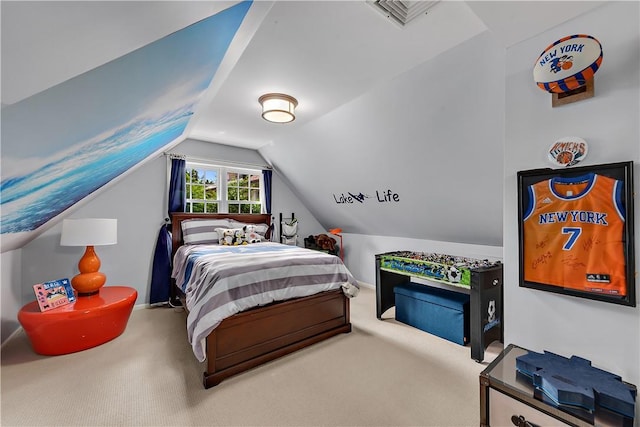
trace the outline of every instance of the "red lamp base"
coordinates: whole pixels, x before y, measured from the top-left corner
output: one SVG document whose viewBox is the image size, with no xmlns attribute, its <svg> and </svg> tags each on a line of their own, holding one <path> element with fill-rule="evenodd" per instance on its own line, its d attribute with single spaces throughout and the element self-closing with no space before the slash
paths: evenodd
<svg viewBox="0 0 640 427">
<path fill-rule="evenodd" d="M 97 294 L 106 281 L 106 275 L 100 272 L 95 272 L 91 273 L 81 273 L 75 276 L 70 280 L 77 296 L 81 297 L 93 295 Z"/>
<path fill-rule="evenodd" d="M 95 251 L 93 246 L 87 246 L 84 254 L 78 264 L 79 272 L 81 273 L 72 278 L 71 282 L 72 286 L 76 292 L 76 295 L 80 297 L 88 296 L 97 294 L 99 290 L 106 282 L 106 275 L 100 272 L 99 269 L 101 264 L 100 260 Z"/>
<path fill-rule="evenodd" d="M 41 312 L 36 301 L 27 304 L 18 312 L 18 319 L 25 331 L 36 353 L 44 355 L 61 355 L 85 350 L 105 343 L 123 334 L 137 297 L 137 291 L 133 288 L 121 286 L 102 287 L 95 295 L 79 298 L 73 303 L 45 312 Z"/>
</svg>

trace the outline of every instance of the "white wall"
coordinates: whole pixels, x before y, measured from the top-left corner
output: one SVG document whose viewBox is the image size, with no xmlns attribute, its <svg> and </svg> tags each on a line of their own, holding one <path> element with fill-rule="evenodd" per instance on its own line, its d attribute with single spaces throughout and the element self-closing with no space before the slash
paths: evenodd
<svg viewBox="0 0 640 427">
<path fill-rule="evenodd" d="M 17 314 L 19 309 L 22 305 L 21 285 L 22 281 L 21 277 L 22 249 L 5 252 L 0 255 L 0 288 L 0 292 L 1 304 L 0 302 L 1 324 L 0 336 L 3 343 L 18 327 Z"/>
<path fill-rule="evenodd" d="M 566 356 L 577 355 L 591 360 L 594 366 L 614 372 L 633 384 L 640 385 L 640 307 L 628 307 L 518 287 L 518 235 L 516 171 L 552 166 L 546 160 L 546 150 L 556 139 L 566 136 L 580 136 L 589 144 L 588 158 L 582 163 L 588 165 L 632 160 L 636 169 L 634 181 L 636 195 L 639 188 L 638 165 L 640 158 L 640 30 L 638 2 L 613 2 L 510 48 L 507 52 L 506 104 L 504 245 L 505 277 L 505 342 L 517 344 L 535 351 L 547 350 Z M 588 34 L 597 38 L 603 46 L 603 63 L 595 78 L 595 98 L 556 108 L 551 108 L 551 96 L 536 87 L 532 78 L 533 63 L 542 50 L 557 39 L 572 34 Z M 638 272 L 640 259 L 637 255 L 640 219 L 640 211 L 636 196 L 635 224 L 636 262 L 635 267 Z M 636 408 L 636 421 L 640 413 Z"/>
<path fill-rule="evenodd" d="M 279 214 L 282 212 L 283 218 L 290 218 L 293 213 L 298 221 L 298 234 L 297 245 L 303 247 L 304 245 L 304 239 L 310 235 L 326 234 L 327 232 L 304 204 L 290 189 L 286 180 L 278 171 L 274 171 L 273 176 L 273 188 L 283 189 L 279 191 L 273 191 L 272 202 L 272 221 L 276 224 L 275 233 L 279 237 Z"/>
<path fill-rule="evenodd" d="M 490 33 L 484 32 L 429 61 L 419 65 L 327 114 L 294 130 L 272 144 L 260 148 L 259 152 L 289 179 L 292 188 L 325 228 L 341 227 L 347 233 L 437 240 L 496 246 L 502 245 L 502 202 L 504 103 L 504 48 L 498 45 Z M 337 203 L 336 199 L 349 193 L 369 195 L 363 202 Z M 377 196 L 390 190 L 398 195 L 398 201 L 385 201 Z"/>
<path fill-rule="evenodd" d="M 153 257 L 158 232 L 167 214 L 167 161 L 164 155 L 148 162 L 113 184 L 88 201 L 82 202 L 70 213 L 69 218 L 95 217 L 118 218 L 118 245 L 96 247 L 102 263 L 101 269 L 107 276 L 107 285 L 123 285 L 133 287 L 139 292 L 136 304 L 148 304 Z M 19 327 L 16 316 L 20 307 L 34 299 L 32 284 L 67 277 L 71 278 L 78 273 L 77 264 L 85 248 L 59 246 L 61 223 L 57 223 L 19 250 L 2 253 L 2 341 Z M 192 140 L 186 140 L 170 151 L 196 158 L 264 165 L 266 161 L 254 150 L 244 149 Z M 301 231 L 316 234 L 323 231 L 317 221 L 280 179 L 274 177 L 273 190 L 274 206 L 282 212 L 294 212 L 301 220 Z"/>
</svg>

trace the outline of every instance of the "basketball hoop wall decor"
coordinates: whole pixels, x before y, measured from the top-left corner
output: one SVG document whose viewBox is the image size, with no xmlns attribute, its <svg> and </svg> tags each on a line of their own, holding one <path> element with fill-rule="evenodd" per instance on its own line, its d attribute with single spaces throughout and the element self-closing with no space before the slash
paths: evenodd
<svg viewBox="0 0 640 427">
<path fill-rule="evenodd" d="M 602 62 L 603 56 L 602 46 L 598 40 L 589 35 L 579 34 L 565 37 L 548 46 L 540 55 L 536 61 L 533 71 L 534 80 L 539 88 L 553 94 L 553 106 L 560 105 L 591 97 L 593 96 L 593 79 Z"/>
</svg>

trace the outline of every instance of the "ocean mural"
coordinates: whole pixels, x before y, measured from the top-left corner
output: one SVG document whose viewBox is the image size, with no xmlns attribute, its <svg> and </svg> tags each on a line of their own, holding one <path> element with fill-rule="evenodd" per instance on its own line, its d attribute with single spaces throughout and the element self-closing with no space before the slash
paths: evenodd
<svg viewBox="0 0 640 427">
<path fill-rule="evenodd" d="M 212 16 L 108 63 L 15 104 L 2 107 L 2 129 L 0 199 L 0 233 L 3 240 L 14 234 L 33 231 L 146 158 L 181 136 L 194 112 L 198 102 L 211 82 L 232 40 L 253 2 L 242 2 Z"/>
</svg>

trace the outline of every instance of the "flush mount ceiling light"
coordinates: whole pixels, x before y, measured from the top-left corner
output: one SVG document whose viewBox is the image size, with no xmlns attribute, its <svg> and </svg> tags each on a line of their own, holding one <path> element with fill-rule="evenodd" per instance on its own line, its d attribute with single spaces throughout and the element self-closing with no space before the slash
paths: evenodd
<svg viewBox="0 0 640 427">
<path fill-rule="evenodd" d="M 276 123 L 287 123 L 295 120 L 295 108 L 298 104 L 297 100 L 289 95 L 277 93 L 270 93 L 261 96 L 258 100 L 262 107 L 262 116 L 265 120 Z"/>
</svg>

